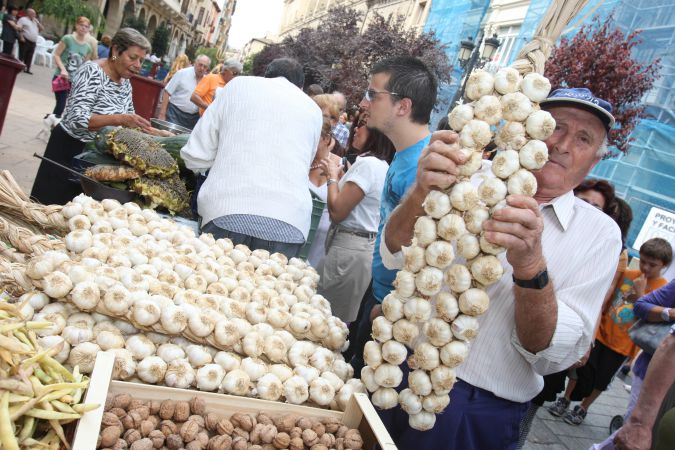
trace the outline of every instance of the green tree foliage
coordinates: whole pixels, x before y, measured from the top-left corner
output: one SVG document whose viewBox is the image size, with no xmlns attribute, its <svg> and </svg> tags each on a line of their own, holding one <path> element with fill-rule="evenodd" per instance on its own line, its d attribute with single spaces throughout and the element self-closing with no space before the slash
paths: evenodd
<svg viewBox="0 0 675 450">
<path fill-rule="evenodd" d="M 127 27 L 132 28 L 136 30 L 145 35 L 147 30 L 145 20 L 135 16 L 131 15 L 126 17 L 123 24 L 123 27 Z"/>
<path fill-rule="evenodd" d="M 152 51 L 154 55 L 161 58 L 168 52 L 170 33 L 165 24 L 161 24 L 161 25 L 157 27 L 152 38 Z"/>
<path fill-rule="evenodd" d="M 33 7 L 38 13 L 54 17 L 64 23 L 64 34 L 69 33 L 72 29 L 78 17 L 83 16 L 89 18 L 92 24 L 101 26 L 103 19 L 99 11 L 91 7 L 84 2 L 79 0 L 37 0 Z"/>
<path fill-rule="evenodd" d="M 351 8 L 337 7 L 329 11 L 324 20 L 314 29 L 306 28 L 301 30 L 297 36 L 287 38 L 280 43 L 270 45 L 254 56 L 251 66 L 252 75 L 263 75 L 266 67 L 273 59 L 284 56 L 293 57 L 305 67 L 306 85 L 314 83 L 320 84 L 326 91 L 339 90 L 345 93 L 351 106 L 358 103 L 366 86 L 370 67 L 380 59 L 396 56 L 413 56 L 422 59 L 436 75 L 440 81 L 449 81 L 451 68 L 443 46 L 433 33 L 416 33 L 404 30 L 404 18 L 400 17 L 389 20 L 378 14 L 370 14 L 366 29 L 361 33 L 364 14 Z"/>
</svg>

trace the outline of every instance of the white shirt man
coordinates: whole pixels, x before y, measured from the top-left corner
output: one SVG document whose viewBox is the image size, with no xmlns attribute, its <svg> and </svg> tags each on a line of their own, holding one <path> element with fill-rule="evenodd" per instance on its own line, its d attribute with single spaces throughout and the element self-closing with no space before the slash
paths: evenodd
<svg viewBox="0 0 675 450">
<path fill-rule="evenodd" d="M 36 45 L 40 30 L 43 28 L 37 17 L 35 10 L 31 8 L 26 10 L 26 15 L 17 21 L 17 26 L 21 29 L 19 41 L 19 58 L 27 66 L 24 70 L 25 73 L 31 74 L 30 69 Z"/>
<path fill-rule="evenodd" d="M 438 418 L 432 431 L 420 432 L 399 424 L 404 413 L 396 409 L 384 420 L 394 425 L 392 436 L 400 448 L 437 448 L 460 449 L 514 448 L 518 437 L 519 424 L 527 408 L 527 403 L 543 386 L 542 376 L 569 368 L 586 352 L 593 339 L 594 325 L 599 314 L 603 297 L 612 279 L 621 249 L 621 239 L 618 227 L 608 216 L 574 197 L 572 191 L 602 157 L 606 148 L 606 134 L 614 121 L 609 103 L 595 97 L 586 89 L 560 89 L 540 105 L 552 114 L 557 123 L 556 130 L 546 141 L 549 151 L 549 162 L 536 174 L 538 189 L 534 198 L 512 195 L 507 197 L 508 207 L 494 213 L 491 219 L 483 223 L 484 238 L 508 250 L 499 256 L 505 275 L 487 289 L 490 299 L 490 309 L 479 318 L 479 336 L 471 343 L 469 357 L 455 370 L 459 380 L 451 393 L 450 405 Z M 416 183 L 398 209 L 393 212 L 384 230 L 385 238 L 380 248 L 385 266 L 400 267 L 400 259 L 396 254 L 403 245 L 409 245 L 416 218 L 424 214 L 422 203 L 430 189 L 446 189 L 455 181 L 456 167 L 464 162 L 454 132 L 438 132 L 420 159 Z"/>
<path fill-rule="evenodd" d="M 191 129 L 193 129 L 199 119 L 198 107 L 189 100 L 198 83 L 202 78 L 208 72 L 210 64 L 210 58 L 205 55 L 200 55 L 195 60 L 194 66 L 185 68 L 176 72 L 165 87 L 164 92 L 164 97 L 159 115 L 161 119 Z"/>
</svg>

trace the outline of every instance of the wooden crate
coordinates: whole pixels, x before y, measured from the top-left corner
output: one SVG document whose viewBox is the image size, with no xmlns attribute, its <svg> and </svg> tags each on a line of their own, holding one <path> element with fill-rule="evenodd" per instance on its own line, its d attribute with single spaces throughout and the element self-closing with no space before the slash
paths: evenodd
<svg viewBox="0 0 675 450">
<path fill-rule="evenodd" d="M 228 416 L 236 412 L 247 412 L 256 413 L 262 411 L 281 414 L 295 413 L 302 416 L 314 418 L 334 417 L 349 427 L 359 429 L 364 441 L 364 449 L 371 450 L 378 444 L 384 450 L 393 450 L 397 448 L 366 394 L 357 393 L 352 396 L 344 412 L 316 408 L 229 395 L 118 381 L 111 381 L 112 366 L 115 358 L 106 351 L 98 354 L 94 370 L 86 396 L 85 403 L 104 403 L 108 393 L 128 393 L 134 398 L 145 400 L 189 400 L 195 396 L 205 399 L 208 411 Z M 100 408 L 87 414 L 80 419 L 73 443 L 73 450 L 95 450 L 104 408 Z"/>
</svg>

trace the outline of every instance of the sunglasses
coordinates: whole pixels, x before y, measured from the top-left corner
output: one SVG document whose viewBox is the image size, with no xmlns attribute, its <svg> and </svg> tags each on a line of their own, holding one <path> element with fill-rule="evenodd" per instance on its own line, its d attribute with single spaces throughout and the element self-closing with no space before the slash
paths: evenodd
<svg viewBox="0 0 675 450">
<path fill-rule="evenodd" d="M 401 95 L 397 93 L 393 92 L 385 91 L 377 91 L 374 89 L 370 88 L 365 91 L 364 96 L 365 100 L 370 102 L 374 100 L 378 94 L 388 94 L 392 96 L 395 96 L 400 97 Z"/>
</svg>

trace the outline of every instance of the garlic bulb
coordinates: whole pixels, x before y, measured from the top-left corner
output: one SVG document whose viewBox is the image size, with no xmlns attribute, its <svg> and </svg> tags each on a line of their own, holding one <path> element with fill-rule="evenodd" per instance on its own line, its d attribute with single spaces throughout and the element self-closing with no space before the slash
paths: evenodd
<svg viewBox="0 0 675 450">
<path fill-rule="evenodd" d="M 540 140 L 532 140 L 520 149 L 519 155 L 520 165 L 529 170 L 539 170 L 545 165 L 548 160 L 548 148 L 545 143 Z M 543 113 L 547 111 L 539 111 Z"/>
<path fill-rule="evenodd" d="M 452 368 L 457 366 L 463 362 L 468 354 L 468 346 L 465 341 L 454 340 L 443 346 L 440 350 L 440 358 L 443 365 Z"/>
<path fill-rule="evenodd" d="M 526 121 L 525 126 L 528 135 L 534 139 L 543 141 L 552 135 L 555 130 L 556 122 L 548 111 L 542 110 L 538 110 L 529 115 Z"/>
<path fill-rule="evenodd" d="M 487 254 L 496 255 L 505 251 L 505 248 L 496 244 L 494 244 L 487 240 L 484 235 L 480 235 L 479 244 L 482 251 Z"/>
<path fill-rule="evenodd" d="M 505 183 L 498 178 L 489 177 L 491 178 L 485 178 L 478 188 L 478 194 L 481 200 L 488 206 L 493 206 L 506 197 L 507 193 L 507 187 Z"/>
<path fill-rule="evenodd" d="M 257 394 L 262 400 L 277 401 L 283 393 L 283 385 L 281 380 L 275 375 L 271 373 L 267 373 L 259 379 L 256 385 Z"/>
<path fill-rule="evenodd" d="M 439 318 L 433 318 L 423 324 L 423 331 L 429 342 L 436 347 L 441 347 L 451 341 L 452 337 L 451 327 L 449 323 Z M 383 349 L 383 355 L 384 353 L 384 347 Z"/>
<path fill-rule="evenodd" d="M 227 373 L 223 378 L 221 388 L 227 393 L 235 395 L 244 395 L 248 393 L 251 382 L 249 375 L 244 371 L 240 369 L 236 369 Z"/>
<path fill-rule="evenodd" d="M 164 382 L 167 386 L 172 387 L 186 389 L 193 385 L 196 377 L 196 373 L 194 369 L 186 359 L 176 359 L 168 363 L 165 375 Z"/>
<path fill-rule="evenodd" d="M 473 316 L 481 315 L 488 309 L 489 303 L 489 298 L 486 292 L 482 289 L 472 288 L 464 292 L 460 295 L 458 303 L 461 312 Z"/>
<path fill-rule="evenodd" d="M 59 352 L 52 356 L 54 359 L 60 363 L 64 363 L 67 360 L 70 353 L 70 347 L 69 343 L 65 341 L 63 337 L 56 335 L 47 336 L 39 337 L 38 340 L 39 345 L 44 349 L 48 349 L 57 346 L 61 346 L 61 350 Z"/>
<path fill-rule="evenodd" d="M 151 341 L 144 335 L 139 334 L 128 337 L 126 340 L 125 346 L 132 354 L 135 360 L 142 360 L 149 356 L 153 355 L 156 349 L 155 344 Z"/>
<path fill-rule="evenodd" d="M 489 212 L 487 208 L 481 206 L 479 207 L 475 207 L 468 210 L 464 213 L 464 219 L 467 230 L 472 233 L 478 235 L 482 230 L 482 223 L 490 217 Z M 477 198 L 477 192 L 476 195 Z"/>
<path fill-rule="evenodd" d="M 498 178 L 507 179 L 520 168 L 520 155 L 514 150 L 502 150 L 497 153 L 492 162 L 491 170 Z"/>
<path fill-rule="evenodd" d="M 291 368 L 284 364 L 274 364 L 269 367 L 269 372 L 275 375 L 279 378 L 282 383 L 294 375 L 294 374 Z M 333 375 L 337 378 L 342 382 L 342 380 L 334 374 Z M 333 372 L 328 372 L 331 373 Z"/>
<path fill-rule="evenodd" d="M 245 371 L 248 375 L 251 381 L 256 381 L 266 373 L 267 373 L 267 366 L 265 362 L 258 358 L 247 357 L 247 358 L 242 359 L 240 366 L 241 370 Z"/>
<path fill-rule="evenodd" d="M 396 295 L 392 293 L 385 297 L 382 303 L 382 310 L 384 317 L 388 319 L 392 324 L 398 320 L 404 317 L 403 308 L 403 303 L 400 298 Z M 397 276 L 398 279 L 398 274 L 403 273 L 398 271 Z M 410 294 L 414 293 L 414 285 L 413 283 L 413 292 Z M 414 282 L 414 278 L 411 280 Z"/>
<path fill-rule="evenodd" d="M 409 415 L 409 424 L 411 428 L 421 431 L 426 431 L 431 429 L 434 427 L 436 419 L 436 414 L 423 410 L 420 413 Z"/>
<path fill-rule="evenodd" d="M 403 306 L 403 311 L 407 320 L 414 323 L 420 323 L 426 321 L 431 317 L 432 307 L 431 303 L 427 300 L 417 297 L 415 297 L 408 300 Z M 396 332 L 393 326 L 392 328 L 392 332 L 395 338 Z M 399 342 L 401 342 L 398 338 Z"/>
<path fill-rule="evenodd" d="M 67 249 L 72 252 L 77 253 L 81 253 L 92 245 L 93 240 L 93 236 L 91 232 L 87 229 L 75 229 L 67 234 L 64 239 Z"/>
<path fill-rule="evenodd" d="M 380 388 L 374 392 L 371 397 L 371 400 L 374 406 L 384 410 L 394 408 L 398 403 L 398 393 L 392 388 Z"/>
<path fill-rule="evenodd" d="M 536 73 L 529 73 L 523 77 L 520 87 L 524 95 L 532 101 L 538 103 L 546 99 L 550 93 L 551 87 L 549 80 L 540 74 Z"/>
<path fill-rule="evenodd" d="M 502 118 L 502 113 L 500 101 L 496 96 L 488 95 L 483 96 L 474 103 L 474 114 L 476 118 L 485 122 L 491 125 L 495 125 L 499 123 Z"/>
<path fill-rule="evenodd" d="M 489 285 L 494 283 L 500 279 L 503 274 L 503 268 L 498 258 L 492 255 L 488 255 L 484 256 L 481 256 L 473 260 L 470 266 L 473 277 L 480 283 L 484 285 Z"/>
<path fill-rule="evenodd" d="M 424 410 L 436 414 L 442 413 L 449 404 L 450 400 L 448 393 L 440 394 L 435 394 L 437 393 L 424 397 L 423 402 L 422 402 Z"/>
<path fill-rule="evenodd" d="M 389 341 L 393 338 L 393 333 L 392 328 L 393 324 L 387 318 L 383 316 L 378 316 L 373 320 L 372 325 L 372 337 L 376 340 L 382 343 Z"/>
<path fill-rule="evenodd" d="M 79 326 L 72 325 L 64 327 L 61 333 L 61 337 L 70 345 L 75 346 L 83 342 L 87 342 L 93 340 L 93 332 L 91 328 L 86 326 Z"/>
<path fill-rule="evenodd" d="M 489 124 L 482 120 L 474 119 L 470 121 L 463 127 L 459 137 L 459 142 L 462 147 L 474 149 L 481 149 L 490 143 L 492 136 Z"/>
<path fill-rule="evenodd" d="M 410 372 L 408 376 L 408 383 L 411 390 L 415 395 L 424 396 L 429 395 L 432 391 L 433 388 L 429 374 L 425 370 L 417 369 Z"/>
<path fill-rule="evenodd" d="M 457 251 L 458 255 L 463 257 L 468 260 L 472 259 L 478 255 L 480 251 L 480 247 L 478 239 L 474 234 L 466 233 L 459 237 L 457 241 Z"/>
<path fill-rule="evenodd" d="M 454 185 L 451 190 L 450 199 L 454 208 L 461 211 L 467 211 L 479 206 L 479 197 L 476 189 L 469 181 L 463 181 Z M 468 222 L 467 227 L 468 229 Z"/>
<path fill-rule="evenodd" d="M 177 345 L 169 343 L 165 343 L 160 345 L 157 349 L 157 356 L 161 357 L 165 362 L 169 363 L 177 359 L 184 359 L 186 356 L 185 352 L 182 348 Z"/>
<path fill-rule="evenodd" d="M 464 164 L 457 166 L 460 177 L 470 177 L 478 171 L 482 167 L 483 157 L 482 152 L 475 151 L 470 153 L 468 159 Z"/>
<path fill-rule="evenodd" d="M 367 365 L 362 368 L 361 373 L 361 379 L 364 384 L 369 392 L 374 392 L 380 388 L 375 380 L 374 375 L 374 369 L 370 366 Z"/>
<path fill-rule="evenodd" d="M 410 388 L 406 388 L 398 394 L 398 401 L 402 409 L 409 414 L 415 414 L 419 413 L 422 409 L 422 401 L 421 397 L 415 394 Z"/>
<path fill-rule="evenodd" d="M 494 79 L 491 73 L 481 69 L 472 71 L 466 83 L 465 95 L 472 100 L 477 100 L 482 97 L 492 93 L 494 86 Z"/>
<path fill-rule="evenodd" d="M 459 308 L 457 300 L 451 293 L 443 291 L 438 294 L 435 299 L 435 304 L 437 316 L 447 322 L 452 322 L 456 318 L 459 313 Z M 394 333 L 396 330 L 396 323 L 394 326 Z"/>
<path fill-rule="evenodd" d="M 69 277 L 65 274 L 63 272 L 55 271 L 44 276 L 42 289 L 45 294 L 52 298 L 56 299 L 65 297 L 72 289 L 73 285 Z"/>
<path fill-rule="evenodd" d="M 112 378 L 118 380 L 125 380 L 131 378 L 136 372 L 136 363 L 128 350 L 123 348 L 116 348 L 111 351 L 114 353 L 115 357 L 112 374 Z"/>
<path fill-rule="evenodd" d="M 275 335 L 264 338 L 262 350 L 265 355 L 270 361 L 275 362 L 280 362 L 284 361 L 287 353 L 288 348 L 285 343 L 281 337 L 277 335 Z M 255 355 L 247 353 L 250 356 L 255 356 Z"/>
<path fill-rule="evenodd" d="M 528 116 L 532 113 L 533 109 L 532 105 L 528 97 L 526 97 L 523 93 L 517 92 L 504 95 L 500 100 L 502 107 L 503 118 L 507 121 L 511 121 L 522 122 L 526 120 Z"/>
<path fill-rule="evenodd" d="M 411 272 L 406 270 L 402 270 L 397 272 L 393 285 L 395 289 L 396 294 L 401 298 L 406 298 L 410 297 L 414 294 L 415 290 L 415 275 Z"/>
<path fill-rule="evenodd" d="M 82 311 L 91 311 L 95 309 L 100 298 L 100 291 L 97 284 L 92 281 L 83 281 L 76 284 L 70 292 L 70 300 Z"/>
<path fill-rule="evenodd" d="M 458 239 L 462 235 L 466 233 L 466 226 L 462 217 L 456 214 L 447 214 L 438 221 L 437 228 L 438 236 L 447 241 L 452 241 Z"/>
<path fill-rule="evenodd" d="M 468 122 L 474 118 L 473 107 L 469 104 L 461 104 L 454 107 L 448 116 L 448 122 L 450 126 L 454 131 L 459 132 Z"/>
<path fill-rule="evenodd" d="M 137 364 L 137 371 L 138 377 L 143 381 L 150 384 L 156 384 L 163 380 L 167 369 L 167 364 L 159 356 L 147 356 Z"/>
<path fill-rule="evenodd" d="M 305 379 L 297 375 L 290 378 L 283 383 L 284 387 L 284 395 L 289 403 L 296 404 L 303 404 L 309 397 L 309 385 Z"/>
<path fill-rule="evenodd" d="M 447 267 L 454 259 L 454 251 L 452 245 L 448 242 L 441 240 L 437 240 L 428 246 L 425 251 L 425 259 L 428 265 L 441 269 Z M 419 276 L 423 272 L 420 272 Z"/>
<path fill-rule="evenodd" d="M 226 372 L 229 372 L 236 369 L 240 368 L 241 357 L 235 353 L 223 351 L 219 351 L 213 358 L 213 361 L 218 364 L 222 366 Z"/>
<path fill-rule="evenodd" d="M 403 373 L 398 366 L 387 363 L 380 364 L 375 370 L 374 378 L 378 385 L 382 387 L 388 387 L 390 388 L 398 386 L 401 382 L 403 377 Z"/>
<path fill-rule="evenodd" d="M 432 217 L 424 216 L 420 216 L 417 220 L 414 226 L 414 235 L 417 240 L 417 244 L 423 247 L 425 247 L 436 240 L 436 224 Z"/>
<path fill-rule="evenodd" d="M 161 326 L 168 334 L 179 334 L 187 327 L 188 321 L 188 316 L 185 310 L 178 306 L 169 305 L 162 308 L 160 319 Z M 216 341 L 218 341 L 217 334 L 214 333 L 214 337 L 216 337 Z"/>
<path fill-rule="evenodd" d="M 327 380 L 323 378 L 319 377 L 312 381 L 309 385 L 309 396 L 310 400 L 319 405 L 324 406 L 329 404 L 332 402 L 335 395 L 335 390 L 332 384 Z"/>
<path fill-rule="evenodd" d="M 185 352 L 188 359 L 193 366 L 194 367 L 200 367 L 207 364 L 211 363 L 213 359 L 211 354 L 207 351 L 205 347 L 198 345 L 189 345 L 185 348 Z"/>
<path fill-rule="evenodd" d="M 383 360 L 389 363 L 397 366 L 403 363 L 407 356 L 407 352 L 406 347 L 402 344 L 394 340 L 390 340 L 383 343 L 381 347 L 381 353 Z M 449 324 L 448 329 L 449 331 Z"/>
<path fill-rule="evenodd" d="M 402 253 L 404 257 L 404 269 L 409 272 L 416 273 L 420 270 L 426 265 L 424 248 L 420 247 L 416 245 L 416 239 L 410 247 L 402 247 Z"/>
<path fill-rule="evenodd" d="M 155 302 L 148 298 L 146 299 L 140 299 L 135 301 L 132 307 L 132 316 L 135 322 L 143 326 L 150 326 L 159 321 L 161 314 L 161 310 Z"/>
<path fill-rule="evenodd" d="M 80 372 L 87 374 L 92 372 L 97 353 L 101 350 L 99 346 L 92 342 L 83 342 L 72 348 L 68 359 L 68 364 L 74 367 L 78 365 Z"/>
<path fill-rule="evenodd" d="M 423 203 L 424 211 L 430 216 L 435 219 L 438 219 L 449 213 L 451 209 L 450 199 L 445 193 L 434 190 L 427 195 Z"/>
<path fill-rule="evenodd" d="M 23 302 L 27 301 L 33 308 L 35 312 L 42 310 L 49 302 L 49 298 L 42 292 L 36 291 L 32 291 L 24 294 L 20 297 L 19 302 Z"/>
<path fill-rule="evenodd" d="M 418 367 L 425 370 L 429 371 L 437 367 L 440 363 L 440 358 L 438 349 L 433 345 L 426 342 L 422 342 L 415 347 L 414 354 L 415 361 Z"/>
<path fill-rule="evenodd" d="M 537 182 L 535 176 L 529 171 L 524 169 L 520 169 L 510 176 L 507 183 L 507 186 L 509 194 L 520 195 L 526 195 L 531 197 L 535 195 L 537 188 Z"/>
<path fill-rule="evenodd" d="M 119 331 L 115 332 L 109 331 L 100 331 L 96 336 L 96 343 L 100 346 L 102 351 L 105 351 L 113 349 L 119 349 L 124 348 L 125 344 L 125 340 Z"/>
<path fill-rule="evenodd" d="M 207 364 L 197 370 L 196 377 L 196 386 L 199 390 L 206 391 L 214 391 L 218 389 L 225 375 L 223 368 L 217 364 Z"/>
<path fill-rule="evenodd" d="M 120 283 L 116 283 L 106 289 L 103 298 L 103 304 L 106 310 L 115 315 L 121 315 L 126 313 L 129 309 L 131 305 L 131 298 L 130 293 L 126 287 Z"/>
<path fill-rule="evenodd" d="M 453 332 L 453 335 L 459 339 L 466 341 L 473 339 L 477 335 L 479 326 L 476 318 L 472 316 L 462 314 L 457 317 L 451 324 L 451 328 Z"/>
<path fill-rule="evenodd" d="M 368 341 L 364 347 L 363 356 L 365 364 L 373 368 L 373 369 L 377 369 L 381 365 L 383 361 L 382 355 L 381 348 L 379 343 L 375 341 Z"/>
<path fill-rule="evenodd" d="M 498 70 L 494 77 L 494 88 L 498 93 L 503 94 L 513 93 L 517 91 L 521 82 L 522 78 L 520 74 L 516 69 L 509 67 L 503 67 Z"/>
<path fill-rule="evenodd" d="M 456 381 L 455 371 L 448 367 L 442 365 L 433 369 L 430 374 L 430 377 L 433 388 L 436 395 L 442 395 L 448 398 L 447 396 Z"/>
<path fill-rule="evenodd" d="M 242 339 L 242 348 L 244 352 L 247 356 L 256 357 L 260 356 L 263 352 L 263 348 L 264 342 L 263 338 L 260 334 L 255 332 L 252 332 L 245 335 Z"/>
<path fill-rule="evenodd" d="M 468 290 L 471 286 L 471 274 L 465 265 L 457 264 L 451 267 L 445 274 L 445 280 L 447 285 L 455 292 L 462 293 Z M 460 304 L 460 310 L 461 308 L 461 302 Z"/>
</svg>

